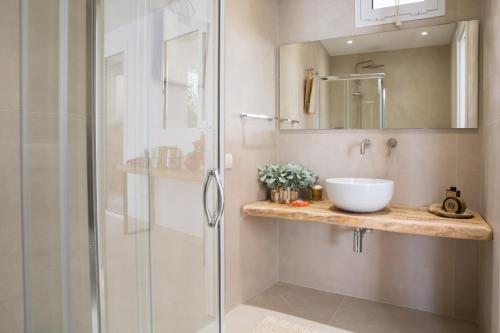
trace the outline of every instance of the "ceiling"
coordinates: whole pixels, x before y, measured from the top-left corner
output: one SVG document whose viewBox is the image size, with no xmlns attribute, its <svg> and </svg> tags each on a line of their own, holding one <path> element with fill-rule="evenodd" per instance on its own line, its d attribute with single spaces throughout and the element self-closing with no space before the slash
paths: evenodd
<svg viewBox="0 0 500 333">
<path fill-rule="evenodd" d="M 446 45 L 450 44 L 453 35 L 456 28 L 456 22 L 451 24 L 411 29 L 369 34 L 331 39 L 320 41 L 331 56 L 376 52 L 403 49 L 416 48 L 430 46 Z M 428 32 L 424 37 L 421 32 Z M 347 42 L 352 40 L 352 45 Z"/>
</svg>

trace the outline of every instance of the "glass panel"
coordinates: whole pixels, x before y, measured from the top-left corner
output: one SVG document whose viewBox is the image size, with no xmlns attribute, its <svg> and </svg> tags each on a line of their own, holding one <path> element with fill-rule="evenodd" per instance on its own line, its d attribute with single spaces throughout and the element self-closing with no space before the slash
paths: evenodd
<svg viewBox="0 0 500 333">
<path fill-rule="evenodd" d="M 162 38 L 154 45 L 163 49 L 164 79 L 164 105 L 151 109 L 150 144 L 153 157 L 151 163 L 151 214 L 155 226 L 151 231 L 151 246 L 153 313 L 154 330 L 158 332 L 219 332 L 218 245 L 217 233 L 207 225 L 202 208 L 202 197 L 204 177 L 208 169 L 216 167 L 217 153 L 216 71 L 217 57 L 216 2 L 206 0 L 196 1 L 175 1 L 157 10 L 156 17 L 162 17 L 164 29 Z M 164 126 L 155 119 L 166 119 Z"/>
<path fill-rule="evenodd" d="M 84 1 L 53 0 L 42 1 L 34 0 L 21 0 L 21 59 L 22 87 L 21 120 L 23 239 L 25 303 L 25 332 L 89 332 L 91 323 L 90 314 L 90 296 L 88 242 L 86 155 L 86 5 Z"/>
<path fill-rule="evenodd" d="M 319 109 L 320 115 L 320 129 L 341 128 L 350 128 L 349 125 L 351 121 L 351 115 L 349 111 L 349 102 L 347 88 L 348 90 L 348 81 L 339 80 L 337 81 L 320 81 L 320 94 L 319 99 L 320 105 Z"/>
<path fill-rule="evenodd" d="M 130 0 L 124 1 L 104 0 L 103 107 L 98 119 L 99 127 L 99 213 L 101 273 L 101 309 L 103 332 L 219 332 L 219 285 L 218 230 L 208 227 L 202 204 L 204 178 L 208 170 L 216 167 L 218 154 L 217 135 L 217 3 L 209 0 L 188 0 L 160 1 Z M 209 205 L 215 210 L 217 205 L 217 195 L 211 192 Z"/>
<path fill-rule="evenodd" d="M 325 79 L 320 81 L 319 105 L 320 119 L 320 129 L 341 128 L 381 128 L 383 123 L 384 98 L 383 79 L 335 79 L 329 80 Z"/>
<path fill-rule="evenodd" d="M 352 107 L 350 108 L 351 118 L 351 128 L 380 128 L 382 114 L 381 113 L 380 102 L 379 79 L 369 79 L 367 80 L 354 80 L 349 82 L 352 101 Z"/>
<path fill-rule="evenodd" d="M 151 53 L 148 48 L 149 22 L 149 1 L 104 1 L 104 58 L 102 62 L 103 77 L 102 107 L 97 114 L 97 142 L 98 214 L 101 306 L 101 332 L 151 332 L 150 239 L 150 230 L 152 226 L 149 215 L 149 141 L 148 134 L 149 128 L 148 115 L 150 86 L 148 81 L 151 70 Z"/>
<path fill-rule="evenodd" d="M 382 8 L 393 7 L 397 4 L 397 0 L 372 0 L 373 2 L 373 9 L 378 9 Z M 412 3 L 424 2 L 424 0 L 399 0 L 399 5 L 411 4 Z"/>
</svg>

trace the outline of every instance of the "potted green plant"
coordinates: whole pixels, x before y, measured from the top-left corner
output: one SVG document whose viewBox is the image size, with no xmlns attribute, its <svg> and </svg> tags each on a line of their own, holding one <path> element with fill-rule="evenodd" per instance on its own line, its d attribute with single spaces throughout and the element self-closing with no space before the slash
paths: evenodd
<svg viewBox="0 0 500 333">
<path fill-rule="evenodd" d="M 285 180 L 282 176 L 282 169 L 280 165 L 266 165 L 258 169 L 258 173 L 260 181 L 265 184 L 270 191 L 270 196 L 272 201 L 277 202 L 279 201 L 280 189 L 285 185 Z"/>
<path fill-rule="evenodd" d="M 315 180 L 315 175 L 309 170 L 295 163 L 289 163 L 282 165 L 266 165 L 258 170 L 259 179 L 270 189 L 271 197 L 271 201 L 284 203 L 298 199 L 300 189 L 308 188 L 314 184 Z"/>
<path fill-rule="evenodd" d="M 291 162 L 286 165 L 288 183 L 290 190 L 290 200 L 299 200 L 299 194 L 301 189 L 306 189 L 313 185 L 315 182 L 316 177 L 313 172 L 309 170 L 301 165 Z"/>
</svg>

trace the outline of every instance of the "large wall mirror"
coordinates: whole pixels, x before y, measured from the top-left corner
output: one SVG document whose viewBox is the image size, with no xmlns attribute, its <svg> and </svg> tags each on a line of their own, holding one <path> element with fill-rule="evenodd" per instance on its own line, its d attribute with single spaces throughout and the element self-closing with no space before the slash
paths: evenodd
<svg viewBox="0 0 500 333">
<path fill-rule="evenodd" d="M 478 128 L 478 69 L 479 21 L 464 21 L 450 24 L 338 38 L 281 46 L 279 50 L 280 129 L 348 129 L 365 128 L 369 129 L 392 128 Z"/>
</svg>

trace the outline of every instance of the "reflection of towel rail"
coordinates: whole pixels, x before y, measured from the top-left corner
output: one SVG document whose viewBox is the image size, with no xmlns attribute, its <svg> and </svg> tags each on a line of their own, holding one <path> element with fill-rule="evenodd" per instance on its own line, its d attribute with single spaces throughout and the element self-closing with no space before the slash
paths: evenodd
<svg viewBox="0 0 500 333">
<path fill-rule="evenodd" d="M 240 116 L 241 119 L 245 119 L 249 118 L 267 120 L 267 121 L 280 120 L 280 122 L 288 122 L 292 124 L 292 125 L 300 123 L 300 121 L 288 118 L 279 118 L 261 114 L 241 113 Z"/>
<path fill-rule="evenodd" d="M 281 118 L 280 121 L 283 122 L 288 122 L 292 125 L 300 123 L 300 121 L 288 118 Z"/>
<path fill-rule="evenodd" d="M 260 114 L 242 113 L 240 114 L 240 118 L 245 119 L 250 118 L 267 120 L 268 121 L 273 121 L 275 118 L 271 116 Z"/>
<path fill-rule="evenodd" d="M 336 76 L 318 76 L 319 79 L 323 81 L 340 81 L 357 80 L 361 80 L 380 79 L 384 79 L 385 77 L 385 73 L 371 73 L 369 74 L 352 74 Z"/>
</svg>

